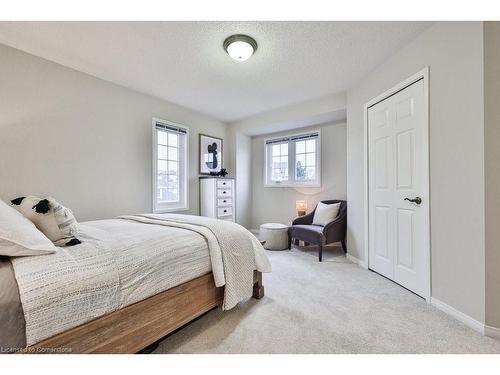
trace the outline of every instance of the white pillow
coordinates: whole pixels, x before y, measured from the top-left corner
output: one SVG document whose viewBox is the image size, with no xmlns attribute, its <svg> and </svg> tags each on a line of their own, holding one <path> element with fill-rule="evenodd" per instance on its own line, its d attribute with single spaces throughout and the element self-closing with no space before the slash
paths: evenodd
<svg viewBox="0 0 500 375">
<path fill-rule="evenodd" d="M 78 230 L 78 224 L 71 210 L 63 206 L 52 198 L 41 199 L 34 196 L 16 198 L 11 201 L 12 205 L 27 218 L 33 222 L 37 228 L 57 246 L 73 246 L 81 243 L 76 237 Z"/>
<path fill-rule="evenodd" d="M 7 204 L 0 200 L 0 255 L 7 256 L 28 256 L 49 254 L 54 253 L 57 249 L 50 240 L 37 229 L 33 223 Z"/>
<path fill-rule="evenodd" d="M 313 219 L 313 225 L 318 225 L 325 226 L 336 218 L 338 214 L 340 207 L 341 203 L 326 204 L 319 202 L 316 209 Z"/>
</svg>

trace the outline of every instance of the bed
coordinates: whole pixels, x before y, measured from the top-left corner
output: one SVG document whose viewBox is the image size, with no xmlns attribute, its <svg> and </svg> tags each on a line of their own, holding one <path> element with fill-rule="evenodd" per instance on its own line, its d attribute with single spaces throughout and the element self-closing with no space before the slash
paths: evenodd
<svg viewBox="0 0 500 375">
<path fill-rule="evenodd" d="M 0 259 L 0 348 L 2 352 L 33 353 L 136 353 L 206 312 L 218 306 L 226 311 L 248 297 L 263 298 L 262 272 L 271 272 L 271 267 L 262 247 L 256 238 L 244 228 L 234 223 L 188 215 L 134 215 L 115 219 L 80 223 L 81 244 L 70 248 L 59 248 L 56 254 Z"/>
</svg>

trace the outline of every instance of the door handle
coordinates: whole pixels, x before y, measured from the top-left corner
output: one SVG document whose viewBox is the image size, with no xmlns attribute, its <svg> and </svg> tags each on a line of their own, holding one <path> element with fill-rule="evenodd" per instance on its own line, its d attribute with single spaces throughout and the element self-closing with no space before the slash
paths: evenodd
<svg viewBox="0 0 500 375">
<path fill-rule="evenodd" d="M 405 201 L 410 201 L 408 202 L 417 203 L 415 204 L 420 205 L 422 203 L 422 199 L 418 196 L 413 199 L 408 198 L 404 198 Z"/>
</svg>

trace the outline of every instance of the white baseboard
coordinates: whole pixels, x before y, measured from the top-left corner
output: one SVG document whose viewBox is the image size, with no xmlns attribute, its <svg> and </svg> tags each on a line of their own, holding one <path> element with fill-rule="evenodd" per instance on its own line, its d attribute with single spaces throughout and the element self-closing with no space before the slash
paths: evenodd
<svg viewBox="0 0 500 375">
<path fill-rule="evenodd" d="M 464 313 L 435 298 L 431 297 L 430 303 L 435 307 L 458 320 L 474 330 L 478 332 L 483 335 L 485 334 L 485 325 Z"/>
<path fill-rule="evenodd" d="M 484 334 L 487 336 L 500 340 L 500 328 L 493 327 L 485 325 L 484 330 Z"/>
<path fill-rule="evenodd" d="M 347 259 L 352 262 L 366 269 L 368 268 L 367 264 L 359 259 L 348 253 L 347 252 L 346 257 Z"/>
</svg>

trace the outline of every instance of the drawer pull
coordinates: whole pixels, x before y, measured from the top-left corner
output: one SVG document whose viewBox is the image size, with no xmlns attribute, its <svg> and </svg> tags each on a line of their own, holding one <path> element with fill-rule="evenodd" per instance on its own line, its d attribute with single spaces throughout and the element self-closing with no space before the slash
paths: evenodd
<svg viewBox="0 0 500 375">
<path fill-rule="evenodd" d="M 216 187 L 221 188 L 228 188 L 232 186 L 232 181 L 228 180 L 220 180 L 216 181 Z"/>
<path fill-rule="evenodd" d="M 233 194 L 232 189 L 227 189 L 227 188 L 225 189 L 217 189 L 217 193 L 216 191 L 217 197 L 221 198 L 220 202 L 221 201 L 222 203 L 222 199 L 228 199 L 228 203 Z"/>
<path fill-rule="evenodd" d="M 228 200 L 223 200 L 224 203 L 228 202 L 226 201 Z"/>
<path fill-rule="evenodd" d="M 222 217 L 227 217 L 228 215 L 232 215 L 233 211 L 234 210 L 230 207 L 219 207 L 217 210 L 217 215 L 219 218 Z"/>
</svg>

